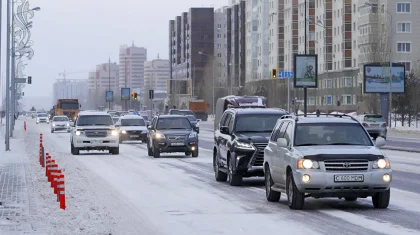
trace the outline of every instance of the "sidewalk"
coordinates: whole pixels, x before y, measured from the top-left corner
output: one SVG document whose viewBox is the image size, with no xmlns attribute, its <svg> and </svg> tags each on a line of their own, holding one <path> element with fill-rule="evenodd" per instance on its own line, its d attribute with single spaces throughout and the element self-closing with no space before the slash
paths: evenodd
<svg viewBox="0 0 420 235">
<path fill-rule="evenodd" d="M 0 234 L 40 234 L 34 230 L 31 221 L 31 217 L 36 216 L 35 211 L 32 205 L 32 201 L 27 183 L 27 170 L 29 166 L 24 145 L 24 134 L 22 125 L 23 121 L 21 120 L 17 120 L 14 133 L 14 137 L 10 139 L 10 147 L 11 151 L 5 152 L 5 141 L 4 136 L 5 126 L 1 126 L 0 137 Z"/>
</svg>

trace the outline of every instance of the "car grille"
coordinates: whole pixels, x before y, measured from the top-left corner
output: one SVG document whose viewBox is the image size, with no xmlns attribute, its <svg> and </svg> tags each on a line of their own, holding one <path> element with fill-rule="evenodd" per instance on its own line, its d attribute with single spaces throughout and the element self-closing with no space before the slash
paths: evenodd
<svg viewBox="0 0 420 235">
<path fill-rule="evenodd" d="M 253 145 L 257 148 L 254 159 L 253 158 L 252 166 L 263 166 L 264 160 L 264 151 L 265 147 L 269 144 L 265 143 L 254 143 Z"/>
<path fill-rule="evenodd" d="M 166 137 L 170 140 L 185 140 L 186 138 L 186 136 L 184 135 L 171 135 Z"/>
<path fill-rule="evenodd" d="M 63 112 L 63 115 L 67 116 L 71 116 L 75 115 L 75 112 Z"/>
<path fill-rule="evenodd" d="M 108 133 L 107 131 L 103 130 L 86 130 L 85 133 L 86 136 L 89 137 L 106 137 Z"/>
<path fill-rule="evenodd" d="M 369 164 L 368 160 L 328 160 L 324 161 L 326 171 L 367 171 L 368 169 L 368 164 Z"/>
<path fill-rule="evenodd" d="M 137 131 L 130 130 L 132 131 L 126 131 L 127 134 L 139 135 L 143 133 L 142 132 L 141 130 L 135 130 Z"/>
</svg>

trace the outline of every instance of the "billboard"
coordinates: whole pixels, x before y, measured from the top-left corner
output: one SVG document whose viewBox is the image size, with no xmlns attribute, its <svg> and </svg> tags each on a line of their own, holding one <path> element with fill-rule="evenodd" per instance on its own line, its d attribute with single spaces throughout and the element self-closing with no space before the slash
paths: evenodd
<svg viewBox="0 0 420 235">
<path fill-rule="evenodd" d="M 106 95 L 105 99 L 106 97 L 106 102 L 113 102 L 113 91 L 106 91 L 105 97 Z"/>
<path fill-rule="evenodd" d="M 121 88 L 121 100 L 130 100 L 130 88 Z"/>
<path fill-rule="evenodd" d="M 390 85 L 391 85 L 391 89 L 393 93 L 405 93 L 405 65 L 401 64 L 393 63 L 392 66 L 392 79 L 390 79 L 390 71 L 389 62 L 385 66 L 378 63 L 372 64 L 365 64 L 363 69 L 364 83 L 364 93 L 390 93 Z M 390 80 L 393 82 L 390 84 Z"/>
<path fill-rule="evenodd" d="M 317 66 L 318 64 L 318 59 L 317 55 L 298 54 L 294 54 L 294 87 L 297 88 L 317 88 L 318 82 L 318 78 L 317 80 L 318 74 Z"/>
</svg>

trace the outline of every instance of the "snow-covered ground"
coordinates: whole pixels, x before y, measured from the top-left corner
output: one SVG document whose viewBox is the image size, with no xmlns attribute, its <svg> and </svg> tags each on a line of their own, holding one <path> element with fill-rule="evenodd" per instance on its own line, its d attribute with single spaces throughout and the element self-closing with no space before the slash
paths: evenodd
<svg viewBox="0 0 420 235">
<path fill-rule="evenodd" d="M 120 146 L 120 155 L 112 155 L 101 153 L 84 154 L 77 156 L 70 155 L 69 133 L 50 133 L 48 124 L 36 125 L 32 119 L 28 120 L 28 131 L 22 134 L 24 140 L 13 144 L 21 149 L 28 165 L 27 169 L 29 190 L 34 200 L 36 215 L 32 216 L 29 221 L 36 230 L 51 234 L 143 234 L 148 235 L 175 234 L 276 234 L 280 233 L 297 234 L 413 234 L 420 234 L 420 181 L 416 180 L 420 175 L 420 159 L 417 154 L 391 151 L 385 151 L 390 158 L 394 171 L 391 204 L 388 210 L 374 210 L 370 199 L 361 199 L 352 203 L 336 199 L 307 199 L 304 211 L 293 211 L 288 208 L 285 194 L 279 203 L 270 203 L 266 201 L 263 179 L 247 179 L 243 187 L 234 187 L 215 181 L 212 166 L 212 154 L 209 147 L 201 148 L 199 158 L 193 158 L 182 155 L 165 155 L 157 160 L 148 156 L 145 145 L 140 143 L 125 143 Z M 44 172 L 38 164 L 37 153 L 40 133 L 43 133 L 45 148 L 65 171 L 66 183 L 67 211 L 60 210 L 51 189 L 47 183 Z M 213 132 L 204 130 L 200 135 L 201 142 L 210 146 Z"/>
</svg>

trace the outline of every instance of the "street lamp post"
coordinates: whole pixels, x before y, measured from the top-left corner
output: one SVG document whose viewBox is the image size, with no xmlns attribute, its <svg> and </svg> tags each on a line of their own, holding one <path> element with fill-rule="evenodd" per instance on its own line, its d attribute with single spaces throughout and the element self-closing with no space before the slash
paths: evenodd
<svg viewBox="0 0 420 235">
<path fill-rule="evenodd" d="M 215 81 L 214 64 L 214 60 L 213 56 L 207 54 L 207 53 L 200 51 L 199 50 L 199 55 L 203 55 L 207 57 L 208 59 L 208 57 L 212 57 L 212 78 L 213 76 L 212 81 L 212 107 L 213 115 L 215 115 Z"/>
<path fill-rule="evenodd" d="M 393 19 L 392 14 L 388 11 L 384 9 L 382 9 L 382 11 L 387 13 L 390 17 L 389 30 L 388 38 L 389 42 L 389 96 L 388 100 L 389 104 L 389 118 L 388 123 L 389 121 L 389 127 L 393 126 L 392 125 L 392 75 L 393 77 L 392 68 L 393 64 L 392 63 L 392 25 Z M 369 6 L 369 7 L 378 9 L 378 7 L 369 2 L 365 2 L 365 5 Z"/>
<path fill-rule="evenodd" d="M 10 36 L 11 38 L 10 31 L 10 1 L 7 1 L 7 25 L 6 23 L 7 31 L 6 39 L 7 43 L 6 54 L 7 54 L 6 59 L 6 122 L 5 143 L 5 149 L 6 151 L 10 151 L 10 118 L 11 114 L 10 109 L 10 61 Z"/>
</svg>

